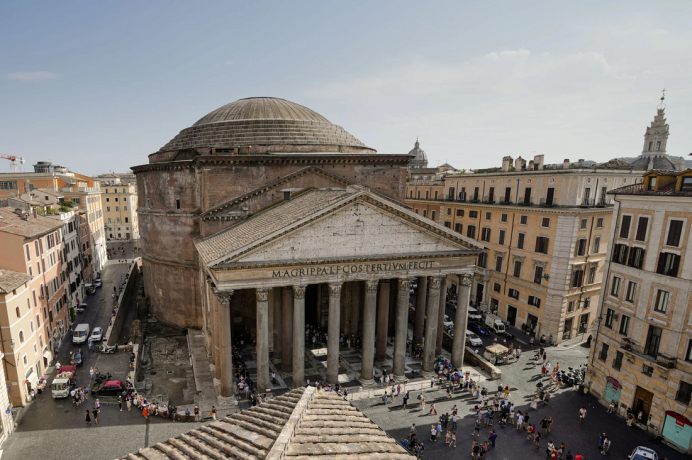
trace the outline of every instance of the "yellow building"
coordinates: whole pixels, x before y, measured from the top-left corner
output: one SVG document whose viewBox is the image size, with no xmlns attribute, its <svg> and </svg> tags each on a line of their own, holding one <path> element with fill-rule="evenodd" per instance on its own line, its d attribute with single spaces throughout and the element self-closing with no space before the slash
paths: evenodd
<svg viewBox="0 0 692 460">
<path fill-rule="evenodd" d="M 587 332 L 596 315 L 612 210 L 612 200 L 605 195 L 609 190 L 641 180 L 641 173 L 625 163 L 615 160 L 596 167 L 585 167 L 583 162 L 544 166 L 543 156 L 539 155 L 528 163 L 521 158 L 505 157 L 501 168 L 469 173 L 445 174 L 441 193 L 439 179 L 408 180 L 406 202 L 417 212 L 483 244 L 488 252 L 479 258 L 472 288 L 472 303 L 482 309 L 495 312 L 510 324 L 533 331 L 538 338 L 550 343 L 558 343 Z"/>
<path fill-rule="evenodd" d="M 99 176 L 100 186 L 102 192 L 101 199 L 101 206 L 103 210 L 105 223 L 105 233 L 107 241 L 126 241 L 139 239 L 139 227 L 137 213 L 137 191 L 134 176 L 129 181 L 126 175 L 107 174 Z"/>
<path fill-rule="evenodd" d="M 613 248 L 606 264 L 607 282 L 603 284 L 601 295 L 603 299 L 598 327 L 589 362 L 590 370 L 587 381 L 590 390 L 606 404 L 615 401 L 621 414 L 631 410 L 642 428 L 661 435 L 674 447 L 689 452 L 692 438 L 692 410 L 689 405 L 692 401 L 692 311 L 690 294 L 692 290 L 692 256 L 690 240 L 692 233 L 690 214 L 692 207 L 692 170 L 683 171 L 651 170 L 645 175 L 643 183 L 618 188 L 609 192 L 615 201 L 614 222 L 609 237 Z"/>
</svg>

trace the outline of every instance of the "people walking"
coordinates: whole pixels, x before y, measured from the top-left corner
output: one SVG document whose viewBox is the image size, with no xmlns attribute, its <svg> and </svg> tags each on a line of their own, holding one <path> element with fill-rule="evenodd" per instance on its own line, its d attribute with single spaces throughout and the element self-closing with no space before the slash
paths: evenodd
<svg viewBox="0 0 692 460">
<path fill-rule="evenodd" d="M 120 395 L 119 394 L 118 399 L 119 410 L 122 411 L 122 396 Z"/>
<path fill-rule="evenodd" d="M 126 404 L 128 412 L 129 411 L 131 411 L 132 401 L 131 402 L 131 397 L 128 395 L 126 399 Z"/>
<path fill-rule="evenodd" d="M 583 423 L 587 413 L 587 411 L 583 406 L 579 411 L 579 419 L 581 425 Z"/>
<path fill-rule="evenodd" d="M 98 417 L 99 409 L 95 407 L 94 408 L 92 411 L 93 418 L 95 426 L 96 425 L 98 425 Z"/>
<path fill-rule="evenodd" d="M 85 412 L 85 419 L 87 426 L 91 426 L 91 419 L 89 410 L 87 409 Z"/>
<path fill-rule="evenodd" d="M 437 411 L 435 403 L 431 403 L 429 414 L 432 414 L 434 411 L 434 415 L 437 415 Z"/>
<path fill-rule="evenodd" d="M 210 412 L 211 416 L 212 416 L 213 420 L 216 420 L 217 411 L 215 407 L 216 406 L 212 406 L 212 408 Z"/>
</svg>

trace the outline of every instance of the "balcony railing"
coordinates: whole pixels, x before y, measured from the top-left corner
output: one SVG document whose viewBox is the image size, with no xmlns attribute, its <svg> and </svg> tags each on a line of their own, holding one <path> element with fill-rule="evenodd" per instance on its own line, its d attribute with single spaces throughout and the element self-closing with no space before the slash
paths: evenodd
<svg viewBox="0 0 692 460">
<path fill-rule="evenodd" d="M 485 196 L 482 201 L 483 203 L 488 204 L 494 204 L 495 202 L 496 201 L 494 196 Z"/>
<path fill-rule="evenodd" d="M 520 201 L 517 204 L 521 206 L 531 206 L 533 205 L 533 201 L 529 201 L 524 200 Z"/>
<path fill-rule="evenodd" d="M 613 206 L 613 200 L 609 198 L 605 197 L 600 197 L 602 198 L 599 198 L 596 204 L 596 206 L 601 207 Z"/>
<path fill-rule="evenodd" d="M 548 200 L 545 198 L 541 198 L 539 204 L 543 207 L 550 207 L 557 206 L 557 201 L 554 197 L 549 203 Z"/>
</svg>

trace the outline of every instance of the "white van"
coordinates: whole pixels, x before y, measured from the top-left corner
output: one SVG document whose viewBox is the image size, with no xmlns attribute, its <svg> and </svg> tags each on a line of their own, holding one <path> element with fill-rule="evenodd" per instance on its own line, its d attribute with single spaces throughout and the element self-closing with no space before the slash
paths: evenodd
<svg viewBox="0 0 692 460">
<path fill-rule="evenodd" d="M 72 341 L 73 341 L 73 344 L 80 344 L 85 342 L 88 338 L 90 332 L 90 328 L 88 324 L 84 323 L 77 325 L 74 329 Z"/>
<path fill-rule="evenodd" d="M 476 321 L 480 321 L 482 320 L 482 316 L 478 310 L 472 307 L 468 307 L 468 319 L 471 320 Z"/>
</svg>

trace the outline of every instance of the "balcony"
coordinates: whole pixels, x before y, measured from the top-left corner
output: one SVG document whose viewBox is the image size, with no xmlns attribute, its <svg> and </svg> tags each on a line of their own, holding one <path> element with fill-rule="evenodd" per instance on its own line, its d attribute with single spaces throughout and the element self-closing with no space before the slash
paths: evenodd
<svg viewBox="0 0 692 460">
<path fill-rule="evenodd" d="M 609 198 L 604 197 L 600 197 L 602 198 L 599 198 L 596 204 L 597 207 L 604 207 L 613 206 L 613 200 Z"/>
<path fill-rule="evenodd" d="M 677 357 L 672 357 L 663 353 L 657 353 L 656 360 L 657 364 L 665 368 L 670 369 L 675 369 L 677 364 Z"/>
<path fill-rule="evenodd" d="M 595 200 L 591 198 L 582 198 L 580 207 L 585 207 L 594 206 L 595 204 Z"/>
<path fill-rule="evenodd" d="M 514 204 L 509 200 L 503 199 L 499 201 L 500 206 L 501 205 L 509 205 Z"/>
<path fill-rule="evenodd" d="M 533 205 L 533 201 L 527 200 L 523 200 L 519 202 L 518 201 L 517 205 L 524 206 L 531 206 Z"/>
<path fill-rule="evenodd" d="M 677 358 L 658 352 L 653 356 L 649 354 L 645 353 L 644 347 L 631 339 L 627 337 L 623 337 L 620 349 L 629 354 L 634 355 L 644 360 L 649 363 L 653 363 L 659 367 L 664 371 L 670 369 L 675 369 L 677 366 Z"/>
<path fill-rule="evenodd" d="M 476 196 L 472 197 L 469 201 L 471 203 L 479 203 L 480 201 L 480 199 Z"/>
<path fill-rule="evenodd" d="M 494 204 L 495 202 L 495 197 L 493 196 L 484 196 L 482 202 L 485 204 Z"/>
<path fill-rule="evenodd" d="M 557 200 L 553 198 L 553 199 L 548 202 L 546 198 L 541 198 L 539 204 L 542 207 L 552 207 L 557 206 Z"/>
</svg>

